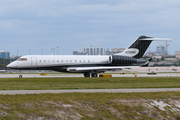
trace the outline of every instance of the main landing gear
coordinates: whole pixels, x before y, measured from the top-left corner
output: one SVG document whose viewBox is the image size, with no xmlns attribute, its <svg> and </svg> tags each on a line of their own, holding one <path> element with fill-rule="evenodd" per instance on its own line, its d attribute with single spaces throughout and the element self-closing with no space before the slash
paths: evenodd
<svg viewBox="0 0 180 120">
<path fill-rule="evenodd" d="M 91 73 L 91 76 L 94 77 L 98 77 L 97 73 Z"/>
<path fill-rule="evenodd" d="M 84 73 L 84 77 L 90 77 L 90 74 L 88 73 Z"/>
<path fill-rule="evenodd" d="M 91 73 L 91 77 L 98 77 L 98 74 L 96 73 Z M 84 73 L 84 77 L 90 77 L 90 73 Z"/>
</svg>

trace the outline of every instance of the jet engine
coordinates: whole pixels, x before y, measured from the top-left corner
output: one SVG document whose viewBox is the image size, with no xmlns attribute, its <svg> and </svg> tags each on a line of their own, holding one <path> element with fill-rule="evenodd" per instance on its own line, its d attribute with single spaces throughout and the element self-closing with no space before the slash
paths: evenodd
<svg viewBox="0 0 180 120">
<path fill-rule="evenodd" d="M 110 60 L 108 61 L 111 61 L 112 66 L 113 65 L 122 65 L 120 66 L 124 65 L 123 66 L 136 64 L 137 63 L 137 59 L 135 58 L 130 57 L 126 56 L 114 55 L 113 55 L 109 57 Z"/>
</svg>

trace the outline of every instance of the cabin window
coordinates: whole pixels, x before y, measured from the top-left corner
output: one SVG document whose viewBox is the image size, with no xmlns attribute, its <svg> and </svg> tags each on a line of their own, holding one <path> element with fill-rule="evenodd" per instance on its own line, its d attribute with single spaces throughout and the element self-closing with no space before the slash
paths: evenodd
<svg viewBox="0 0 180 120">
<path fill-rule="evenodd" d="M 63 62 L 63 61 L 64 60 L 60 61 Z"/>
<path fill-rule="evenodd" d="M 21 58 L 21 61 L 27 61 L 27 58 Z"/>
<path fill-rule="evenodd" d="M 90 62 L 90 60 L 87 61 Z"/>
<path fill-rule="evenodd" d="M 50 60 L 47 61 L 50 62 Z"/>
<path fill-rule="evenodd" d="M 82 60 L 78 61 L 81 62 L 81 61 Z"/>
<path fill-rule="evenodd" d="M 54 63 L 54 60 L 53 61 Z"/>
<path fill-rule="evenodd" d="M 72 60 L 69 61 L 72 62 Z"/>
<path fill-rule="evenodd" d="M 20 58 L 16 61 L 27 61 L 27 58 Z"/>
<path fill-rule="evenodd" d="M 74 61 L 77 62 L 77 60 Z"/>
<path fill-rule="evenodd" d="M 56 61 L 59 62 L 59 60 Z"/>
<path fill-rule="evenodd" d="M 68 62 L 68 60 L 65 61 Z"/>
<path fill-rule="evenodd" d="M 46 62 L 46 60 L 43 61 Z"/>
<path fill-rule="evenodd" d="M 85 64 L 85 59 L 84 62 Z"/>
<path fill-rule="evenodd" d="M 38 61 L 41 62 L 41 61 L 42 60 Z"/>
</svg>

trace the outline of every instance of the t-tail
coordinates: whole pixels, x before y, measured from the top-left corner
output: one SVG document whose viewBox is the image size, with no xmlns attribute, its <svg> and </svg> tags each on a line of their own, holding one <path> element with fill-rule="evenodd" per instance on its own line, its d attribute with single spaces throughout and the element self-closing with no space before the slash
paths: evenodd
<svg viewBox="0 0 180 120">
<path fill-rule="evenodd" d="M 141 36 L 135 40 L 132 44 L 121 53 L 115 54 L 116 55 L 121 55 L 126 56 L 133 57 L 137 59 L 140 58 L 142 58 L 147 49 L 153 40 L 154 41 L 168 40 L 172 40 L 173 39 L 165 38 L 156 38 L 144 36 Z"/>
</svg>

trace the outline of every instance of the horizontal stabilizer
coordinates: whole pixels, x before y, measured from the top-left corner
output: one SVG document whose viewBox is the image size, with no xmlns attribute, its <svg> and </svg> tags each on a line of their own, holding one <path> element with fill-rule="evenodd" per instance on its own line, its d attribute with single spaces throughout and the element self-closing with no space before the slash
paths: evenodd
<svg viewBox="0 0 180 120">
<path fill-rule="evenodd" d="M 158 41 L 162 41 L 171 40 L 175 40 L 171 38 L 143 38 L 138 40 L 147 40 Z"/>
</svg>

